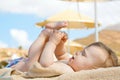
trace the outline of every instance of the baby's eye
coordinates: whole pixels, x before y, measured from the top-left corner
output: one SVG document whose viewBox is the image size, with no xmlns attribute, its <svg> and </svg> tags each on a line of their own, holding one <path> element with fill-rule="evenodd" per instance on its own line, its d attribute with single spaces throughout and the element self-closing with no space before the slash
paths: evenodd
<svg viewBox="0 0 120 80">
<path fill-rule="evenodd" d="M 83 56 L 86 56 L 85 50 L 83 50 L 82 53 Z"/>
<path fill-rule="evenodd" d="M 84 56 L 84 52 L 82 50 L 82 56 Z"/>
</svg>

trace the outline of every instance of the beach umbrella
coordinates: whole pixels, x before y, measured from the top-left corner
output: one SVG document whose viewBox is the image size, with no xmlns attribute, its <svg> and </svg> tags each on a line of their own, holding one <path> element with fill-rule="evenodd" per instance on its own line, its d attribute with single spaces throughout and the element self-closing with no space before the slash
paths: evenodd
<svg viewBox="0 0 120 80">
<path fill-rule="evenodd" d="M 52 16 L 48 18 L 42 22 L 39 22 L 35 24 L 38 26 L 43 26 L 48 23 L 52 22 L 67 21 L 68 23 L 68 27 L 66 28 L 70 29 L 74 29 L 89 28 L 94 28 L 94 20 L 88 16 L 81 14 L 73 10 L 65 10 L 65 11 L 58 13 L 57 14 Z M 99 23 L 98 25 L 100 25 Z"/>
<path fill-rule="evenodd" d="M 40 27 L 45 26 L 45 24 L 52 22 L 67 21 L 68 22 L 68 26 L 66 27 L 68 31 L 68 35 L 70 33 L 69 30 L 70 29 L 74 29 L 89 28 L 94 28 L 94 19 L 90 18 L 90 17 L 79 13 L 73 10 L 65 10 L 65 11 L 58 13 L 57 14 L 52 16 L 41 22 L 36 23 L 37 26 L 42 26 Z M 79 45 L 80 46 L 74 45 L 73 47 L 73 42 L 71 46 L 71 42 L 68 41 L 67 43 L 67 47 L 68 51 L 69 52 L 73 53 L 75 51 L 73 50 L 78 50 L 79 48 L 79 51 L 81 46 Z M 98 25 L 100 25 L 99 23 Z"/>
<path fill-rule="evenodd" d="M 95 19 L 94 18 L 95 24 L 94 23 L 95 28 L 95 41 L 98 42 L 99 41 L 98 28 L 97 15 L 97 2 L 106 1 L 113 1 L 111 0 L 61 0 L 63 1 L 76 2 L 94 2 L 94 7 Z M 79 12 L 79 3 L 77 6 Z"/>
<path fill-rule="evenodd" d="M 72 54 L 73 54 L 77 51 L 82 51 L 83 50 L 85 46 L 81 44 L 80 44 L 77 42 L 71 40 L 67 40 L 65 44 L 66 49 L 68 49 L 68 51 Z"/>
<path fill-rule="evenodd" d="M 45 26 L 45 24 L 52 22 L 67 21 L 68 23 L 67 30 L 68 30 L 68 34 L 69 34 L 69 30 L 68 29 L 74 29 L 89 28 L 94 28 L 94 20 L 91 18 L 82 14 L 80 14 L 77 12 L 73 10 L 68 10 L 64 11 L 52 16 L 45 20 L 46 21 L 36 23 L 36 25 L 40 27 Z M 68 40 L 65 45 L 67 49 L 67 51 L 73 54 L 75 51 L 82 50 L 83 48 L 83 46 L 76 42 L 75 42 Z"/>
</svg>

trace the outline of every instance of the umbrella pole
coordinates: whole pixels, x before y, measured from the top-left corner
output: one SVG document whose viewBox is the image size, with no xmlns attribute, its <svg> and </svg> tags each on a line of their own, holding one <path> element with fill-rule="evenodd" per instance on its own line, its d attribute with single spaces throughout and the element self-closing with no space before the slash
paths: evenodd
<svg viewBox="0 0 120 80">
<path fill-rule="evenodd" d="M 95 42 L 98 42 L 99 41 L 98 28 L 97 15 L 97 2 L 98 1 L 94 0 L 94 8 L 95 20 Z"/>
</svg>

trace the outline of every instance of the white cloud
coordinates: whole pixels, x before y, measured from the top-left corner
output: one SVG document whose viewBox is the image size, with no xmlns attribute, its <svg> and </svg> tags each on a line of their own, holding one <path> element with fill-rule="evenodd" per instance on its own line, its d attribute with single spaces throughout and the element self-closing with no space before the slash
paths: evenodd
<svg viewBox="0 0 120 80">
<path fill-rule="evenodd" d="M 31 42 L 28 38 L 28 35 L 26 31 L 22 30 L 15 29 L 11 29 L 10 32 L 10 33 L 14 40 L 15 38 L 16 42 L 17 40 L 18 46 L 22 46 L 24 48 L 28 48 L 30 46 Z"/>
<path fill-rule="evenodd" d="M 1 41 L 0 42 L 0 48 L 7 48 L 8 46 L 9 45 Z"/>
<path fill-rule="evenodd" d="M 60 1 L 54 0 L 49 0 L 51 1 L 45 0 L 0 0 L 0 10 L 14 13 L 20 13 L 29 14 L 27 13 L 31 14 L 35 14 L 40 16 L 43 17 L 49 16 L 49 15 L 54 13 L 55 12 L 60 10 L 61 6 L 64 6 L 65 9 L 65 5 L 63 4 L 64 3 L 60 4 Z"/>
<path fill-rule="evenodd" d="M 30 14 L 34 14 L 39 16 L 43 18 L 45 18 L 52 15 L 53 14 L 54 14 L 59 11 L 65 10 L 70 8 L 71 9 L 77 10 L 76 9 L 78 8 L 76 3 L 71 3 L 58 0 L 0 0 L 0 10 L 14 13 Z M 113 0 L 115 1 L 110 1 L 106 2 L 98 3 L 97 7 L 98 15 L 97 14 L 98 18 L 98 21 L 101 22 L 102 22 L 103 26 L 106 25 L 110 24 L 114 24 L 120 22 L 120 10 L 119 6 L 120 4 L 120 0 Z M 80 13 L 83 13 L 93 18 L 94 18 L 94 4 L 82 2 L 80 3 L 79 4 L 79 9 Z"/>
</svg>

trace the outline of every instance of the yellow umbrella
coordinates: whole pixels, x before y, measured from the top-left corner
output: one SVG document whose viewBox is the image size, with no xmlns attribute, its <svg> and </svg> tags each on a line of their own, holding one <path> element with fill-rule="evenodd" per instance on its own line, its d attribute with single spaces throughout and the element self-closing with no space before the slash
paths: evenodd
<svg viewBox="0 0 120 80">
<path fill-rule="evenodd" d="M 95 15 L 95 19 L 94 23 L 95 21 L 94 27 L 95 25 L 95 41 L 98 42 L 99 41 L 98 36 L 99 36 L 98 33 L 98 25 L 99 23 L 97 21 L 97 2 L 104 1 L 113 1 L 111 0 L 61 0 L 64 1 L 75 2 L 79 3 L 77 2 L 94 2 L 94 9 Z M 79 11 L 79 6 L 80 5 L 77 5 L 78 7 L 77 7 Z"/>
<path fill-rule="evenodd" d="M 70 49 L 68 51 L 72 54 L 74 54 L 74 52 L 83 50 L 84 48 L 85 47 L 77 42 L 70 40 L 68 40 L 65 44 L 66 49 Z"/>
<path fill-rule="evenodd" d="M 53 22 L 64 21 L 68 21 L 68 27 L 66 28 L 77 28 L 78 29 L 87 27 L 85 28 L 94 28 L 94 20 L 91 18 L 82 14 L 79 14 L 78 12 L 71 10 L 67 10 L 65 11 L 64 11 L 55 15 L 50 17 L 44 21 L 43 22 L 39 22 L 35 25 L 39 26 L 43 26 L 48 23 Z"/>
</svg>

